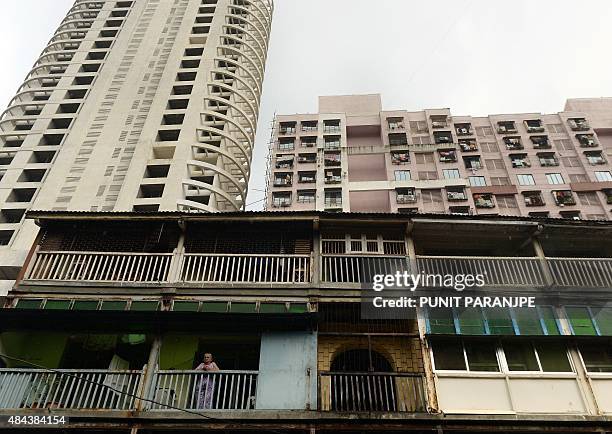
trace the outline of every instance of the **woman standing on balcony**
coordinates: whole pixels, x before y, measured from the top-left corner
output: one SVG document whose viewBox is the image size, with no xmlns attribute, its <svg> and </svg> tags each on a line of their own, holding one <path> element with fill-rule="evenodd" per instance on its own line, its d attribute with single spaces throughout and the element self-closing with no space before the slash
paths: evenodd
<svg viewBox="0 0 612 434">
<path fill-rule="evenodd" d="M 197 409 L 211 409 L 214 390 L 214 377 L 210 375 L 202 375 L 198 388 L 198 392 Z M 197 366 L 195 370 L 210 371 L 218 371 L 220 370 L 216 363 L 213 361 L 213 357 L 211 353 L 204 353 L 204 362 Z"/>
</svg>

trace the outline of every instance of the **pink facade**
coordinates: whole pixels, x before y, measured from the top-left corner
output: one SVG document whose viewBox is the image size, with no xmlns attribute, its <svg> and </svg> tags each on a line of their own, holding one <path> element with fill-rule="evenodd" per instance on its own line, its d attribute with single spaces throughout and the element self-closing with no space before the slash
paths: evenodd
<svg viewBox="0 0 612 434">
<path fill-rule="evenodd" d="M 270 175 L 267 202 L 268 210 L 314 210 L 368 212 L 418 212 L 523 215 L 592 219 L 611 219 L 612 215 L 612 107 L 612 98 L 567 100 L 566 111 L 555 114 L 528 113 L 482 117 L 453 116 L 448 108 L 415 112 L 381 110 L 380 95 L 356 96 L 320 97 L 320 113 L 276 117 L 274 139 L 270 154 Z"/>
</svg>

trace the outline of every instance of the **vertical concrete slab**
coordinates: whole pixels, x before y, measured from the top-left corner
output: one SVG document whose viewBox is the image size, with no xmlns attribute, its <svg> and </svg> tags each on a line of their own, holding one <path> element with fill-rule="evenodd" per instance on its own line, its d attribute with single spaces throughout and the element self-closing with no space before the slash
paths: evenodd
<svg viewBox="0 0 612 434">
<path fill-rule="evenodd" d="M 270 332 L 262 334 L 256 409 L 296 410 L 317 409 L 317 373 L 316 368 L 317 340 L 316 332 Z"/>
</svg>

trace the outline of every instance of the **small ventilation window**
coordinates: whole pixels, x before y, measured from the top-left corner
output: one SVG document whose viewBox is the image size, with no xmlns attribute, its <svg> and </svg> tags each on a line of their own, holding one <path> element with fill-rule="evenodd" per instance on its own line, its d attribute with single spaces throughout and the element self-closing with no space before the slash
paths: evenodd
<svg viewBox="0 0 612 434">
<path fill-rule="evenodd" d="M 12 190 L 7 199 L 7 202 L 17 202 L 24 203 L 29 202 L 33 199 L 36 189 L 32 188 L 18 188 Z"/>
<path fill-rule="evenodd" d="M 179 140 L 180 130 L 160 130 L 158 133 L 158 141 L 163 142 L 173 142 Z"/>
<path fill-rule="evenodd" d="M 164 191 L 165 185 L 163 184 L 146 184 L 140 186 L 139 198 L 157 198 L 162 197 Z"/>
<path fill-rule="evenodd" d="M 19 182 L 40 182 L 43 180 L 46 170 L 44 169 L 25 169 L 22 173 L 18 179 Z"/>
<path fill-rule="evenodd" d="M 166 178 L 168 175 L 170 167 L 169 165 L 150 165 L 146 167 L 144 178 Z"/>
</svg>

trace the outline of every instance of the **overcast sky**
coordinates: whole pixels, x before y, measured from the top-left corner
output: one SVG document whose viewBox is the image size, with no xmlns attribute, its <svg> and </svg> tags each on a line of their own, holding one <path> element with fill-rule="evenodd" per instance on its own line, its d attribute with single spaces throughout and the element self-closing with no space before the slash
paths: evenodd
<svg viewBox="0 0 612 434">
<path fill-rule="evenodd" d="M 275 112 L 285 114 L 317 111 L 317 95 L 382 93 L 384 109 L 419 110 L 429 108 L 450 107 L 454 115 L 479 115 L 520 112 L 557 112 L 562 110 L 566 98 L 612 96 L 612 0 L 435 0 L 277 0 L 249 199 L 252 209 L 260 209 L 265 185 L 265 164 L 271 121 Z M 3 60 L 0 72 L 0 105 L 6 105 L 74 0 L 2 0 L 0 17 L 0 55 Z"/>
</svg>

